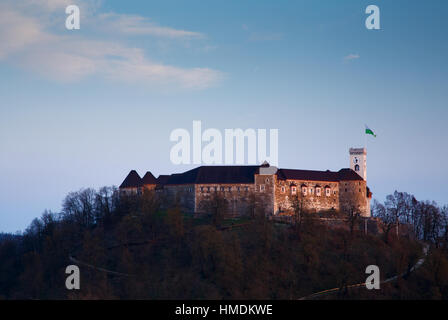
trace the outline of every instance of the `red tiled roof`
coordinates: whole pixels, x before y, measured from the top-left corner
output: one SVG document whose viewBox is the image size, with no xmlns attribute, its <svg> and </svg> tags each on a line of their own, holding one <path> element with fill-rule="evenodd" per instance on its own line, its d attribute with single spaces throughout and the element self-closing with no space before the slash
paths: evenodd
<svg viewBox="0 0 448 320">
<path fill-rule="evenodd" d="M 362 181 L 364 180 L 361 176 L 351 169 L 349 168 L 344 168 L 340 170 L 339 171 L 339 180 L 342 181 L 358 181 L 358 180 Z"/>
<path fill-rule="evenodd" d="M 159 189 L 164 188 L 162 187 L 166 184 L 170 177 L 170 175 L 159 175 L 159 176 L 156 181 L 157 185 L 156 188 Z"/>
<path fill-rule="evenodd" d="M 171 175 L 166 183 L 167 184 L 195 184 L 201 183 L 205 184 L 210 183 L 254 183 L 254 175 L 258 172 L 259 166 L 202 166 L 183 173 Z"/>
<path fill-rule="evenodd" d="M 353 180 L 363 180 L 357 173 L 350 169 L 346 168 L 347 169 L 342 169 L 337 172 L 329 171 L 300 170 L 292 169 L 279 169 L 277 173 L 279 179 L 282 180 L 290 179 L 291 180 L 298 180 L 321 181 L 329 181 L 333 182 Z"/>
<path fill-rule="evenodd" d="M 142 185 L 142 180 L 141 178 L 135 170 L 131 170 L 130 172 L 122 183 L 119 188 L 132 188 L 141 187 Z"/>
<path fill-rule="evenodd" d="M 142 179 L 142 184 L 144 185 L 155 184 L 153 185 L 157 184 L 157 180 L 156 179 L 150 171 L 148 171 Z"/>
<path fill-rule="evenodd" d="M 120 188 L 139 187 L 145 184 L 157 184 L 158 188 L 164 185 L 187 184 L 227 183 L 244 184 L 254 183 L 254 175 L 259 172 L 260 166 L 203 166 L 181 173 L 169 175 L 160 175 L 156 180 L 149 170 L 142 180 L 135 170 L 132 170 L 120 186 Z M 363 180 L 355 171 L 346 168 L 335 172 L 329 170 L 324 171 L 286 169 L 279 169 L 277 172 L 278 179 L 283 180 L 289 179 L 294 180 L 324 181 L 329 182 L 348 181 L 352 180 L 354 181 Z"/>
</svg>

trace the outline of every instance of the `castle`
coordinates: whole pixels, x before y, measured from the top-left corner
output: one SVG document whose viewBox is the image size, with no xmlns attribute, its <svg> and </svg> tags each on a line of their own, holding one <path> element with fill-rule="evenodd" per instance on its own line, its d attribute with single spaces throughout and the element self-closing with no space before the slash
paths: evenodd
<svg viewBox="0 0 448 320">
<path fill-rule="evenodd" d="M 289 215 L 293 213 L 294 201 L 299 200 L 303 208 L 312 212 L 335 210 L 340 211 L 354 210 L 364 217 L 370 217 L 370 202 L 372 194 L 367 186 L 366 177 L 366 160 L 367 152 L 365 148 L 349 148 L 350 168 L 344 168 L 338 171 L 320 171 L 277 168 L 266 163 L 256 166 L 203 166 L 181 173 L 169 175 L 161 175 L 156 179 L 151 172 L 147 172 L 142 179 L 134 169 L 129 173 L 119 188 L 121 194 L 140 194 L 145 190 L 150 190 L 161 197 L 165 203 L 178 203 L 186 212 L 202 213 L 207 211 L 207 204 L 216 194 L 226 201 L 226 210 L 230 214 L 238 215 L 243 214 L 250 208 L 251 202 L 254 198 L 262 201 L 267 215 Z"/>
</svg>

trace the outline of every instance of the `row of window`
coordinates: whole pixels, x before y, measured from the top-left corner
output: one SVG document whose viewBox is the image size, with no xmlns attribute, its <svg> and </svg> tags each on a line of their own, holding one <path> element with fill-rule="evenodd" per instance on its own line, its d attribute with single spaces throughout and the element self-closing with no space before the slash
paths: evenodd
<svg viewBox="0 0 448 320">
<path fill-rule="evenodd" d="M 316 188 L 303 186 L 301 187 L 302 195 L 305 196 L 308 194 L 312 195 L 321 196 L 322 194 L 322 188 L 320 187 L 314 187 Z M 329 187 L 325 187 L 324 190 L 326 196 L 331 196 L 331 188 Z M 295 186 L 291 186 L 291 194 L 293 195 L 297 194 L 297 187 Z M 283 186 L 281 188 L 281 192 L 284 193 L 286 192 L 286 188 L 287 187 Z M 336 194 L 336 191 L 333 191 L 333 194 Z"/>
<path fill-rule="evenodd" d="M 249 191 L 249 187 L 247 186 L 242 187 L 238 186 L 237 187 L 233 186 L 234 187 L 230 186 L 226 187 L 220 186 L 222 187 L 200 187 L 200 192 L 213 192 L 217 191 L 224 192 L 238 191 L 236 192 L 245 191 L 245 192 Z"/>
<path fill-rule="evenodd" d="M 243 187 L 234 187 L 230 186 L 228 187 L 200 187 L 200 192 L 210 192 L 219 191 L 223 192 L 228 191 L 228 192 L 235 191 L 239 191 L 237 192 L 244 191 L 246 192 L 250 190 L 247 186 Z M 302 193 L 305 197 L 308 194 L 312 195 L 321 196 L 322 192 L 321 187 L 314 187 L 316 188 L 310 187 L 302 186 Z M 330 197 L 331 193 L 331 187 L 325 187 L 325 195 Z M 297 186 L 291 186 L 291 194 L 297 194 Z M 265 192 L 265 185 L 259 185 L 259 192 Z M 123 190 L 124 193 L 128 192 L 129 194 L 134 193 L 140 193 L 139 190 L 135 191 L 127 191 Z M 189 187 L 184 189 L 184 191 L 189 192 L 193 192 L 193 188 Z M 282 185 L 281 190 L 282 193 L 286 193 L 286 187 Z M 333 194 L 336 195 L 336 191 L 333 191 Z M 344 192 L 348 192 L 347 187 Z M 358 190 L 361 192 L 361 189 Z"/>
</svg>

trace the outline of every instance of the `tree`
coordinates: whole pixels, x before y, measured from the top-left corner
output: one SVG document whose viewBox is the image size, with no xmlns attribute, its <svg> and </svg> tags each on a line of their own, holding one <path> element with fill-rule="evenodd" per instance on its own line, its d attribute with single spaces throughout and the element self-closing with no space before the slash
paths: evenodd
<svg viewBox="0 0 448 320">
<path fill-rule="evenodd" d="M 215 191 L 211 193 L 208 199 L 205 199 L 200 202 L 200 208 L 206 212 L 211 214 L 213 223 L 216 226 L 220 226 L 224 220 L 225 214 L 228 208 L 227 200 L 224 197 L 224 196 L 215 189 Z"/>
<path fill-rule="evenodd" d="M 301 231 L 303 223 L 305 212 L 305 210 L 304 201 L 302 197 L 299 198 L 297 194 L 296 194 L 292 201 L 293 215 L 293 224 L 295 227 L 297 234 L 297 235 L 300 240 L 301 235 Z"/>
<path fill-rule="evenodd" d="M 395 216 L 387 209 L 385 205 L 381 204 L 380 202 L 375 199 L 372 208 L 372 215 L 382 220 L 380 225 L 383 232 L 385 242 L 388 243 L 389 239 L 389 234 L 393 227 L 395 226 L 396 222 Z"/>
<path fill-rule="evenodd" d="M 355 226 L 358 221 L 360 217 L 360 210 L 359 206 L 351 205 L 346 208 L 346 213 L 348 225 L 349 225 L 350 235 L 353 236 Z"/>
<path fill-rule="evenodd" d="M 83 189 L 77 192 L 72 192 L 68 194 L 63 202 L 63 212 L 66 219 L 71 219 L 77 224 L 79 228 L 84 229 L 94 225 L 96 221 L 95 220 L 95 213 L 94 213 L 96 193 L 95 190 L 89 188 L 87 189 Z"/>
</svg>

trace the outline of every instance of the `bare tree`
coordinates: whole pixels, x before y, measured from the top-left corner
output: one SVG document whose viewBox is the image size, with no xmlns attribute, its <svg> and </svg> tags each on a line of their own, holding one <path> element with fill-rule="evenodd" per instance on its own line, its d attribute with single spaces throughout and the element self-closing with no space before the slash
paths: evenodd
<svg viewBox="0 0 448 320">
<path fill-rule="evenodd" d="M 346 216 L 347 222 L 349 226 L 350 231 L 350 235 L 353 236 L 355 226 L 358 221 L 359 221 L 360 217 L 360 210 L 359 206 L 351 205 L 346 208 Z"/>
<path fill-rule="evenodd" d="M 387 209 L 385 205 L 381 204 L 380 202 L 375 199 L 372 208 L 372 215 L 380 219 L 381 219 L 381 225 L 380 223 L 383 233 L 385 242 L 388 243 L 389 238 L 389 234 L 393 227 L 395 226 L 396 222 L 395 216 L 391 214 L 390 210 Z"/>
<path fill-rule="evenodd" d="M 227 201 L 222 194 L 216 190 L 210 194 L 209 198 L 201 201 L 199 206 L 203 210 L 211 214 L 212 216 L 213 224 L 216 226 L 220 226 L 224 220 L 225 212 L 227 211 L 228 207 Z"/>
<path fill-rule="evenodd" d="M 304 201 L 302 197 L 299 197 L 296 193 L 296 196 L 292 199 L 293 217 L 293 223 L 295 227 L 299 237 L 300 239 L 301 228 L 302 230 L 303 221 L 305 217 L 305 208 Z"/>
</svg>

